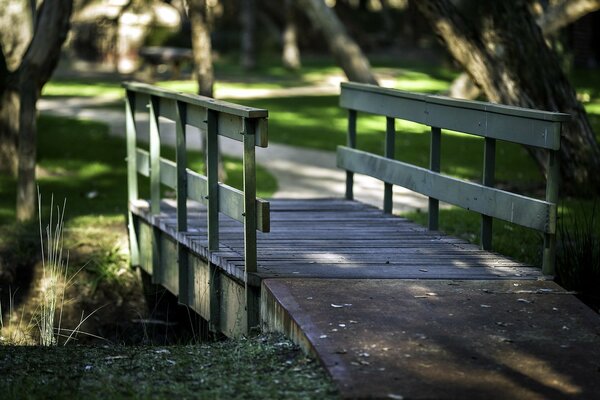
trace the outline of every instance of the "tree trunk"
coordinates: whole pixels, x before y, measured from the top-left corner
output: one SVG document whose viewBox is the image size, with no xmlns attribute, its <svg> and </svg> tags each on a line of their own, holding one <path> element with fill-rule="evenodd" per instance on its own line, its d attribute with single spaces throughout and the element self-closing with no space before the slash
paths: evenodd
<svg viewBox="0 0 600 400">
<path fill-rule="evenodd" d="M 297 30 L 295 18 L 295 9 L 292 0 L 285 0 L 285 25 L 282 37 L 283 48 L 282 57 L 282 62 L 285 68 L 289 70 L 295 71 L 301 68 L 300 54 L 297 39 Z"/>
<path fill-rule="evenodd" d="M 479 32 L 465 20 L 450 0 L 420 0 L 416 4 L 429 21 L 451 54 L 463 67 L 483 91 L 489 100 L 493 102 L 543 110 L 564 112 L 572 115 L 572 121 L 563 125 L 561 148 L 561 172 L 564 188 L 571 192 L 600 191 L 600 150 L 584 109 L 577 99 L 574 91 L 562 70 L 555 55 L 546 44 L 540 28 L 529 11 L 525 1 L 497 2 L 486 2 L 486 6 L 482 8 Z M 529 150 L 545 172 L 545 152 L 540 150 Z"/>
<path fill-rule="evenodd" d="M 212 53 L 212 47 L 210 33 L 210 29 L 208 23 L 208 6 L 206 0 L 189 0 L 189 17 L 191 25 L 192 39 L 192 44 L 195 74 L 198 84 L 198 93 L 203 96 L 213 97 L 214 74 L 213 70 Z"/>
<path fill-rule="evenodd" d="M 298 0 L 298 4 L 302 8 L 313 25 L 321 31 L 337 63 L 345 73 L 348 79 L 352 81 L 378 85 L 377 81 L 371 71 L 370 63 L 357 44 L 350 38 L 345 29 L 333 10 L 326 5 L 323 0 Z"/>
<path fill-rule="evenodd" d="M 36 113 L 36 104 L 42 88 L 50 78 L 59 60 L 61 48 L 66 38 L 70 25 L 70 17 L 72 10 L 72 0 L 54 0 L 42 2 L 37 18 L 34 34 L 16 74 L 18 78 L 20 103 L 19 119 L 18 171 L 16 212 L 18 221 L 25 222 L 34 218 L 36 207 L 36 195 L 35 170 L 37 150 Z"/>
<path fill-rule="evenodd" d="M 0 171 L 6 171 L 15 177 L 17 176 L 18 164 L 18 143 L 19 121 L 19 104 L 20 106 L 18 91 L 12 88 L 6 88 L 2 93 L 0 99 Z"/>
<path fill-rule="evenodd" d="M 240 3 L 241 35 L 241 67 L 248 70 L 256 67 L 256 47 L 255 43 L 256 37 L 256 4 L 255 0 L 241 0 Z"/>
<path fill-rule="evenodd" d="M 189 17 L 191 25 L 192 37 L 192 45 L 195 73 L 198 84 L 198 94 L 207 97 L 213 97 L 214 77 L 212 55 L 212 48 L 209 12 L 210 12 L 209 6 L 205 0 L 189 0 Z M 218 158 L 219 170 L 218 172 L 220 181 L 224 181 L 227 175 L 223 165 L 221 153 L 219 150 Z M 202 147 L 206 157 L 207 143 L 207 132 L 202 133 Z M 204 173 L 206 173 L 206 162 L 205 167 Z"/>
<path fill-rule="evenodd" d="M 561 2 L 551 6 L 540 15 L 537 22 L 541 28 L 544 35 L 550 35 L 579 19 L 589 13 L 600 9 L 600 0 L 562 0 Z M 451 97 L 467 99 L 475 99 L 480 95 L 480 91 L 470 78 L 467 73 L 463 73 L 455 79 L 451 85 L 449 93 Z"/>
</svg>

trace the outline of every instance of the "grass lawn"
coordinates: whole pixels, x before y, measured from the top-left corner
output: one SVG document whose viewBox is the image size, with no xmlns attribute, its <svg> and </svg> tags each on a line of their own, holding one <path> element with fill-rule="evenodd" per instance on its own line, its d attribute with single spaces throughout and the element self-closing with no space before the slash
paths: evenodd
<svg viewBox="0 0 600 400">
<path fill-rule="evenodd" d="M 312 359 L 306 358 L 299 349 L 283 338 L 270 336 L 264 336 L 246 340 L 230 341 L 192 345 L 161 347 L 120 346 L 86 347 L 82 346 L 52 347 L 0 346 L 0 391 L 3 399 L 84 398 L 88 399 L 155 398 L 253 399 L 333 399 L 338 397 L 330 381 Z"/>
<path fill-rule="evenodd" d="M 103 124 L 90 121 L 41 116 L 38 121 L 39 138 L 38 145 L 38 183 L 43 197 L 49 199 L 52 194 L 62 204 L 63 199 L 67 198 L 67 215 L 73 224 L 82 218 L 83 224 L 88 224 L 91 218 L 106 220 L 123 219 L 127 208 L 127 177 L 125 157 L 126 151 L 124 139 L 109 136 L 107 127 Z M 0 175 L 0 223 L 8 223 L 14 219 L 15 180 L 4 175 Z M 258 197 L 270 197 L 276 189 L 276 180 L 260 166 L 257 169 Z M 241 179 L 242 165 L 239 159 L 225 157 L 223 161 L 228 175 L 226 183 L 241 189 Z M 188 155 L 190 168 L 201 171 L 203 166 L 202 158 L 199 153 L 190 151 Z M 162 153 L 168 158 L 174 159 L 173 149 L 165 148 Z M 149 188 L 141 183 L 140 188 L 142 193 Z"/>
</svg>

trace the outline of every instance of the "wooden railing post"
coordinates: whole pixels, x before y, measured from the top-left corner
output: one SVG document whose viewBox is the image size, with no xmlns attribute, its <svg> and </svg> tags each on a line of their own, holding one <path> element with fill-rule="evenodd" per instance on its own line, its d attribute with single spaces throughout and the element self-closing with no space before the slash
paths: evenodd
<svg viewBox="0 0 600 400">
<path fill-rule="evenodd" d="M 243 159 L 243 181 L 244 203 L 244 230 L 245 264 L 246 273 L 251 272 L 256 272 L 257 264 L 257 251 L 256 244 L 257 236 L 256 231 L 257 227 L 256 222 L 256 189 L 255 136 L 255 121 L 250 119 L 244 119 L 244 130 L 243 142 L 244 146 Z"/>
<path fill-rule="evenodd" d="M 546 201 L 557 205 L 559 192 L 560 170 L 559 151 L 548 150 L 547 167 Z M 544 236 L 543 262 L 542 267 L 542 273 L 549 275 L 555 275 L 556 243 L 556 225 L 551 233 L 545 233 Z M 555 207 L 553 216 L 551 214 L 549 223 L 556 224 L 557 216 L 557 210 Z"/>
<path fill-rule="evenodd" d="M 151 94 L 149 104 L 149 128 L 150 150 L 150 192 L 151 200 L 150 209 L 151 215 L 155 216 L 160 213 L 160 137 L 159 126 L 160 98 Z M 159 246 L 161 233 L 159 227 L 153 226 L 152 230 L 153 234 L 152 247 L 152 283 L 162 283 L 162 271 L 160 263 L 160 250 Z"/>
<path fill-rule="evenodd" d="M 135 122 L 135 118 L 136 96 L 135 92 L 126 90 L 126 134 L 127 156 L 128 188 L 128 204 L 138 199 L 137 159 L 136 154 L 136 142 L 137 134 Z M 128 227 L 130 247 L 130 264 L 136 266 L 140 264 L 139 255 L 139 249 L 137 240 L 137 236 L 133 222 L 133 216 L 128 206 Z"/>
<path fill-rule="evenodd" d="M 177 116 L 176 125 L 176 164 L 177 174 L 176 189 L 177 211 L 177 232 L 185 232 L 187 228 L 187 172 L 186 174 L 187 162 L 186 129 L 187 117 L 187 105 L 177 100 L 176 105 Z M 189 305 L 189 299 L 188 258 L 185 246 L 178 239 L 177 246 L 178 275 L 179 287 L 179 303 Z"/>
<path fill-rule="evenodd" d="M 257 272 L 257 243 L 256 202 L 256 164 L 255 160 L 256 126 L 256 121 L 246 118 L 244 121 L 243 144 L 243 181 L 244 203 L 244 248 L 245 270 L 245 296 L 246 318 L 246 330 L 249 334 L 251 330 L 259 324 L 259 304 L 257 300 L 257 290 L 249 284 L 250 280 L 249 274 Z"/>
<path fill-rule="evenodd" d="M 386 117 L 386 133 L 385 146 L 384 153 L 385 157 L 393 159 L 395 158 L 395 118 Z M 384 200 L 383 209 L 385 213 L 392 214 L 393 210 L 393 184 L 385 182 L 384 185 Z"/>
<path fill-rule="evenodd" d="M 356 127 L 357 111 L 350 109 L 348 115 L 348 127 L 347 146 L 351 148 L 356 148 Z M 351 171 L 346 171 L 346 185 L 345 198 L 349 200 L 353 200 L 353 179 L 354 173 Z"/>
<path fill-rule="evenodd" d="M 495 158 L 496 140 L 492 138 L 486 137 L 484 147 L 483 178 L 483 185 L 493 187 L 495 179 Z M 492 237 L 493 217 L 481 214 L 481 248 L 485 250 L 492 250 Z"/>
<path fill-rule="evenodd" d="M 430 152 L 430 170 L 434 172 L 440 172 L 441 164 L 441 129 L 436 127 L 431 127 Z M 439 230 L 439 200 L 431 197 L 429 197 L 428 212 L 428 226 L 429 230 Z"/>
<path fill-rule="evenodd" d="M 159 125 L 160 99 L 154 95 L 150 96 L 149 111 L 149 128 L 150 150 L 150 182 L 151 204 L 151 214 L 155 215 L 160 213 L 160 140 Z"/>
<path fill-rule="evenodd" d="M 218 154 L 219 150 L 218 143 L 218 112 L 210 109 L 207 109 L 207 148 L 205 149 L 206 155 L 206 164 L 208 187 L 208 204 L 207 215 L 208 237 L 208 249 L 211 251 L 217 251 L 219 248 L 219 206 L 218 165 Z"/>
</svg>

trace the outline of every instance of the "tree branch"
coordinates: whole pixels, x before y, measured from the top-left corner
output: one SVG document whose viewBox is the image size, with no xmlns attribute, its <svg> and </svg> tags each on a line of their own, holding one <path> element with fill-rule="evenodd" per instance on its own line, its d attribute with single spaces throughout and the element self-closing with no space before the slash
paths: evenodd
<svg viewBox="0 0 600 400">
<path fill-rule="evenodd" d="M 537 22 L 540 26 L 544 34 L 551 34 L 572 23 L 589 13 L 600 9 L 600 0 L 563 0 L 562 2 L 550 7 L 538 18 Z"/>
<path fill-rule="evenodd" d="M 43 86 L 49 79 L 59 61 L 61 47 L 65 40 L 70 27 L 70 18 L 72 10 L 73 0 L 53 0 L 43 2 L 38 11 L 36 27 L 33 37 L 24 55 L 21 63 L 16 72 L 21 80 L 35 79 L 37 88 L 41 90 Z"/>
</svg>

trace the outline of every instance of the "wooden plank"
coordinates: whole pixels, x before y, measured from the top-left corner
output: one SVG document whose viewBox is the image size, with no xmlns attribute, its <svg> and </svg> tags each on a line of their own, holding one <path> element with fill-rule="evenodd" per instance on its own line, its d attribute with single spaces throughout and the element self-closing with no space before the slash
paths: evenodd
<svg viewBox="0 0 600 400">
<path fill-rule="evenodd" d="M 218 134 L 240 142 L 243 141 L 244 118 L 239 116 L 223 113 L 219 113 L 218 126 Z M 196 127 L 202 131 L 206 131 L 207 127 L 207 109 L 199 107 L 190 107 L 189 114 L 188 124 Z M 268 120 L 265 118 L 256 118 L 256 146 L 264 148 L 268 147 Z"/>
<path fill-rule="evenodd" d="M 558 197 L 560 174 L 560 156 L 558 151 L 549 151 L 547 158 L 547 170 L 548 172 L 546 188 L 546 201 L 553 203 L 558 203 Z M 544 236 L 543 261 L 542 269 L 545 274 L 552 275 L 555 273 L 556 252 L 556 231 L 546 232 Z M 557 210 L 555 209 L 551 211 L 549 224 L 554 227 L 556 226 Z"/>
<path fill-rule="evenodd" d="M 356 148 L 356 124 L 357 114 L 355 110 L 350 109 L 348 113 L 348 124 L 347 143 L 348 147 L 352 148 Z M 346 184 L 345 197 L 348 201 L 353 199 L 353 172 L 349 171 L 346 171 Z"/>
<path fill-rule="evenodd" d="M 153 214 L 158 214 L 160 211 L 160 159 L 160 145 L 161 147 L 158 116 L 160 113 L 160 103 L 158 97 L 151 96 L 150 101 L 150 124 L 149 128 L 150 150 L 150 182 L 151 204 L 151 210 Z"/>
<path fill-rule="evenodd" d="M 219 184 L 218 179 L 219 161 L 218 128 L 218 111 L 208 109 L 207 146 L 205 153 L 207 180 L 207 206 L 208 210 L 207 214 L 208 236 L 209 250 L 213 251 L 219 248 Z"/>
<path fill-rule="evenodd" d="M 256 206 L 256 175 L 254 122 L 249 119 L 245 120 L 244 131 L 243 170 L 244 206 L 243 206 L 245 222 L 244 223 L 244 249 L 245 273 L 247 274 L 256 272 L 257 268 Z M 254 323 L 253 315 L 258 313 L 255 303 L 250 300 L 251 294 L 251 290 L 246 284 L 245 288 L 246 298 L 247 324 Z"/>
<path fill-rule="evenodd" d="M 490 216 L 548 233 L 554 233 L 555 227 L 551 222 L 551 215 L 555 214 L 556 205 L 548 202 L 534 199 L 474 183 L 464 181 L 437 173 L 399 161 L 391 160 L 359 150 L 338 146 L 338 167 L 374 177 L 449 203 Z"/>
<path fill-rule="evenodd" d="M 395 138 L 396 134 L 395 127 L 395 118 L 386 117 L 386 136 L 384 150 L 384 155 L 386 158 L 395 159 Z M 384 213 L 392 214 L 393 210 L 393 184 L 385 182 L 384 185 L 384 194 L 383 207 Z"/>
<path fill-rule="evenodd" d="M 568 114 L 535 110 L 474 101 L 468 101 L 432 95 L 418 94 L 351 82 L 353 83 L 342 83 L 340 106 L 345 108 L 402 119 L 428 125 L 486 137 L 494 138 L 537 147 L 557 150 L 560 146 L 560 123 L 571 120 Z"/>
<path fill-rule="evenodd" d="M 391 89 L 383 88 L 376 88 L 382 90 L 376 90 L 370 85 L 364 85 L 352 83 L 341 83 L 340 107 L 344 108 L 388 117 L 397 118 L 423 124 L 427 124 L 426 105 L 426 95 L 399 91 Z"/>
<path fill-rule="evenodd" d="M 441 167 L 441 129 L 433 126 L 430 133 L 430 170 L 439 174 Z M 428 202 L 428 224 L 429 230 L 438 230 L 439 226 L 439 201 L 437 198 L 429 197 Z"/>
<path fill-rule="evenodd" d="M 495 162 L 496 140 L 491 138 L 486 138 L 484 144 L 483 180 L 483 185 L 489 187 L 493 187 L 495 178 Z M 481 215 L 481 229 L 480 237 L 482 250 L 492 250 L 492 235 L 493 221 L 492 217 L 485 215 Z"/>
<path fill-rule="evenodd" d="M 219 183 L 219 212 L 223 213 L 239 222 L 244 222 L 243 209 L 244 201 L 243 192 L 226 184 Z M 207 182 L 206 177 L 187 168 L 187 186 L 188 198 L 196 201 L 204 205 L 207 205 Z M 176 163 L 160 157 L 160 183 L 173 189 L 176 189 L 177 173 Z M 256 198 L 256 209 L 257 229 L 262 232 L 269 232 L 270 228 L 270 203 L 264 199 Z M 136 154 L 137 172 L 144 176 L 149 176 L 149 152 L 138 148 Z"/>
<path fill-rule="evenodd" d="M 240 105 L 207 97 L 191 94 L 177 92 L 138 82 L 124 82 L 122 86 L 131 91 L 157 96 L 168 99 L 181 101 L 190 104 L 219 112 L 223 112 L 247 118 L 264 118 L 268 117 L 268 111 L 264 109 L 259 109 Z"/>
<path fill-rule="evenodd" d="M 158 116 L 168 119 L 174 122 L 178 121 L 179 118 L 178 111 L 177 101 L 173 99 L 167 98 L 159 98 L 160 105 L 159 109 L 160 111 Z"/>
</svg>

